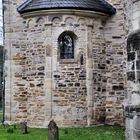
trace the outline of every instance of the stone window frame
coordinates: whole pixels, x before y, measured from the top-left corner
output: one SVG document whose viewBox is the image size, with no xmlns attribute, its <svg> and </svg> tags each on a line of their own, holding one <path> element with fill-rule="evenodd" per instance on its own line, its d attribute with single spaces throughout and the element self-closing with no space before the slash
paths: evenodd
<svg viewBox="0 0 140 140">
<path fill-rule="evenodd" d="M 66 64 L 69 63 L 67 64 L 72 63 L 79 63 L 77 62 L 76 51 L 76 46 L 78 37 L 77 36 L 73 31 L 65 30 L 67 31 L 63 31 L 59 36 L 57 42 L 58 49 L 57 53 L 57 57 L 58 61 L 62 64 Z M 67 34 L 71 36 L 73 39 L 74 54 L 74 58 L 70 59 L 61 59 L 60 56 L 60 45 L 59 47 L 60 38 L 65 35 L 67 35 Z"/>
</svg>

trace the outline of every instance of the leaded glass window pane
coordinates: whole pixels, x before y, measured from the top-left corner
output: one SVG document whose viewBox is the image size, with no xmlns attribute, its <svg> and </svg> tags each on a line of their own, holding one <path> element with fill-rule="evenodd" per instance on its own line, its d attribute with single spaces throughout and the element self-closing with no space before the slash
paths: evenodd
<svg viewBox="0 0 140 140">
<path fill-rule="evenodd" d="M 60 51 L 60 59 L 73 59 L 74 57 L 74 41 L 71 35 L 67 34 L 66 34 L 62 36 L 61 37 L 59 41 Z"/>
</svg>

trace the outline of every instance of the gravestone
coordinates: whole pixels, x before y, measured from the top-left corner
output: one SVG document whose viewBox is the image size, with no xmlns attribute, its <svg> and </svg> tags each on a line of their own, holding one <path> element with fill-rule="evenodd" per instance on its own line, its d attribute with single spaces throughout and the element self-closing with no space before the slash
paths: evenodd
<svg viewBox="0 0 140 140">
<path fill-rule="evenodd" d="M 59 133 L 57 124 L 53 121 L 55 120 L 50 121 L 50 122 L 48 126 L 48 140 L 59 140 Z"/>
<path fill-rule="evenodd" d="M 21 133 L 23 134 L 27 134 L 28 133 L 27 128 L 27 122 L 22 122 L 20 123 L 21 127 Z"/>
</svg>

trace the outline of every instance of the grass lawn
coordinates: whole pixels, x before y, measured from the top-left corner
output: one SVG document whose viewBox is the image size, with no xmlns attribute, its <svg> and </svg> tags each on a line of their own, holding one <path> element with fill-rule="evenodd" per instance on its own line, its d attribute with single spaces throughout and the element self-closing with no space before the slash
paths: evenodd
<svg viewBox="0 0 140 140">
<path fill-rule="evenodd" d="M 85 128 L 68 128 L 66 132 L 66 129 L 60 129 L 59 134 L 59 140 L 124 140 L 124 129 L 122 127 L 114 126 L 97 126 L 99 127 Z M 42 129 L 30 128 L 28 129 L 29 133 L 27 134 L 21 134 L 19 128 L 15 129 L 14 128 L 14 133 L 7 133 L 7 129 L 9 128 L 5 128 L 2 126 L 0 126 L 0 140 L 48 140 L 47 137 L 47 129 Z"/>
</svg>

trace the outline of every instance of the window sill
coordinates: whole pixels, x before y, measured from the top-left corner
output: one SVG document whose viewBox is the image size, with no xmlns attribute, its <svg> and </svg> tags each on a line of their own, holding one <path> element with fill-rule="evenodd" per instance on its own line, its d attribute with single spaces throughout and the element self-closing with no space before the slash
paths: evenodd
<svg viewBox="0 0 140 140">
<path fill-rule="evenodd" d="M 62 64 L 71 64 L 76 63 L 78 62 L 74 59 L 59 59 L 59 63 Z"/>
</svg>

